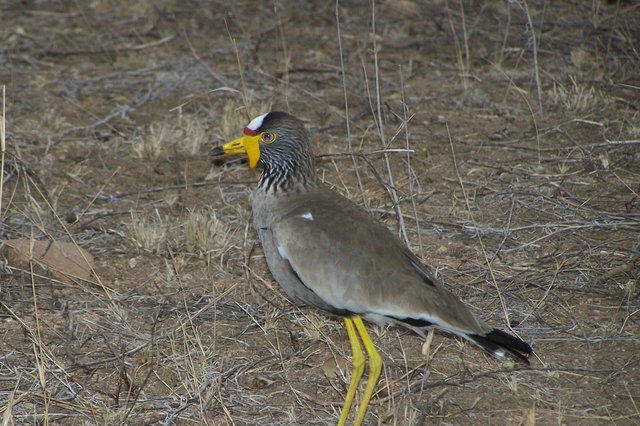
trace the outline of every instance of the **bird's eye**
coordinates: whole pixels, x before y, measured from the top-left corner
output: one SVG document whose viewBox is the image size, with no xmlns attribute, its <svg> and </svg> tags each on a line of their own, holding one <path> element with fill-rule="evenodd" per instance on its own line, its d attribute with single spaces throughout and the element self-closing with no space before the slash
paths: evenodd
<svg viewBox="0 0 640 426">
<path fill-rule="evenodd" d="M 276 139 L 276 134 L 266 131 L 262 133 L 261 140 L 263 142 L 269 144 L 273 143 Z"/>
</svg>

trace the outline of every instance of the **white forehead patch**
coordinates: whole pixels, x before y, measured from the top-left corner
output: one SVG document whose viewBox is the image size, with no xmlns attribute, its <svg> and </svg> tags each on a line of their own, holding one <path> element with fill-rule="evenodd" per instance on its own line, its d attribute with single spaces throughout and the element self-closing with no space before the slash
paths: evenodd
<svg viewBox="0 0 640 426">
<path fill-rule="evenodd" d="M 247 126 L 247 128 L 255 132 L 256 131 L 262 126 L 264 119 L 268 113 L 255 117 Z"/>
</svg>

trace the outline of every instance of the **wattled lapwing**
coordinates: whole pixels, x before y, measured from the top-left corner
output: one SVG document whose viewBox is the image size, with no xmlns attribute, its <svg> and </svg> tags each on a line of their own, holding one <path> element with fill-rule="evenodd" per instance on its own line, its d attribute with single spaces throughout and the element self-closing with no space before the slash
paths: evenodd
<svg viewBox="0 0 640 426">
<path fill-rule="evenodd" d="M 285 112 L 270 112 L 255 118 L 245 127 L 243 136 L 214 149 L 212 155 L 247 153 L 250 167 L 262 166 L 262 172 L 253 198 L 253 219 L 272 275 L 294 302 L 313 306 L 329 313 L 343 317 L 353 353 L 353 372 L 338 425 L 345 425 L 363 371 L 365 358 L 359 340 L 363 343 L 369 358 L 369 377 L 355 421 L 356 426 L 362 423 L 382 368 L 382 360 L 366 330 L 362 319 L 381 324 L 391 324 L 404 326 L 423 336 L 432 327 L 463 337 L 501 360 L 507 355 L 527 365 L 532 350 L 529 344 L 476 318 L 464 304 L 432 275 L 429 269 L 391 232 L 354 203 L 327 187 L 318 179 L 309 134 L 301 121 Z"/>
</svg>

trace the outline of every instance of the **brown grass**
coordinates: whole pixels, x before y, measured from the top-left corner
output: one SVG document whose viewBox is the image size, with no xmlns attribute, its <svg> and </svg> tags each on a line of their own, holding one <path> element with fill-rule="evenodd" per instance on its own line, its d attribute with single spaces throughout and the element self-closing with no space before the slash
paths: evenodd
<svg viewBox="0 0 640 426">
<path fill-rule="evenodd" d="M 421 2 L 338 3 L 162 2 L 5 3 L 2 8 L 0 84 L 7 87 L 2 129 L 1 238 L 75 242 L 96 257 L 92 278 L 70 281 L 58 278 L 35 262 L 19 265 L 3 260 L 0 271 L 0 418 L 3 424 L 335 424 L 348 383 L 350 350 L 341 322 L 308 308 L 293 307 L 271 278 L 251 224 L 250 198 L 257 176 L 239 159 L 213 165 L 206 153 L 211 146 L 236 137 L 253 114 L 283 108 L 306 120 L 314 136 L 321 179 L 397 230 L 451 288 L 488 322 L 511 330 L 533 344 L 536 354 L 532 369 L 494 361 L 464 342 L 436 332 L 426 355 L 420 338 L 397 328 L 369 327 L 386 364 L 367 418 L 367 424 L 640 424 L 640 289 L 640 140 L 637 6 L 636 2 Z"/>
</svg>

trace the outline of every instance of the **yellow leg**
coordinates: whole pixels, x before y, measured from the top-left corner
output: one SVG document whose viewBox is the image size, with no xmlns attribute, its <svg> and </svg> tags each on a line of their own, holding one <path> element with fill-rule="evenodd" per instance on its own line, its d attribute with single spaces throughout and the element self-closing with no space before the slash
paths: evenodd
<svg viewBox="0 0 640 426">
<path fill-rule="evenodd" d="M 431 357 L 430 350 L 434 334 L 434 330 L 432 327 L 428 332 L 426 339 L 422 347 L 422 353 L 425 357 L 425 358 L 429 363 Z"/>
<path fill-rule="evenodd" d="M 348 390 L 338 424 L 338 426 L 344 426 L 346 422 L 353 400 L 364 370 L 364 364 L 365 358 L 354 326 L 354 322 L 351 318 L 345 317 L 344 320 L 347 331 L 347 334 L 351 344 L 352 352 L 352 365 L 353 365 L 351 378 Z"/>
<path fill-rule="evenodd" d="M 366 330 L 365 326 L 362 320 L 359 316 L 355 316 L 353 321 L 367 352 L 369 359 L 369 375 L 366 388 L 359 407 L 356 419 L 354 423 L 355 426 L 360 426 L 363 422 L 369 403 L 374 391 L 381 372 L 382 364 L 382 359 L 375 347 L 375 346 Z"/>
</svg>

